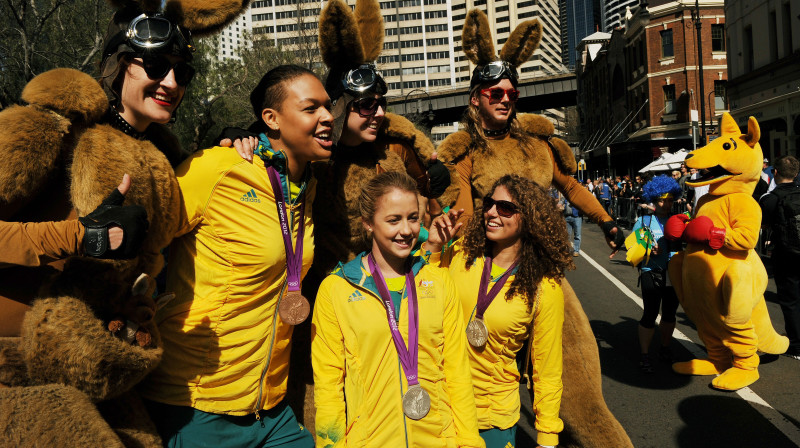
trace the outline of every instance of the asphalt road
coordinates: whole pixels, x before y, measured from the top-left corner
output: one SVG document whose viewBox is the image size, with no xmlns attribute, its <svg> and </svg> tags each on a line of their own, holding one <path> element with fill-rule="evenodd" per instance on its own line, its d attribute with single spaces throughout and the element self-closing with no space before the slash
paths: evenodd
<svg viewBox="0 0 800 448">
<path fill-rule="evenodd" d="M 761 378 L 751 386 L 738 392 L 721 392 L 710 387 L 711 377 L 682 376 L 673 373 L 669 364 L 655 362 L 656 372 L 652 374 L 641 373 L 638 367 L 639 353 L 636 328 L 642 311 L 636 270 L 626 263 L 624 250 L 612 260 L 607 259 L 610 252 L 597 225 L 584 223 L 580 258 L 575 258 L 576 270 L 568 273 L 567 277 L 585 309 L 597 341 L 603 373 L 603 390 L 607 404 L 638 448 L 657 447 L 703 448 L 730 447 L 762 447 L 779 448 L 800 447 L 800 361 L 781 356 L 762 355 L 759 370 Z M 677 325 L 672 350 L 677 362 L 705 354 L 693 324 L 679 307 Z M 530 427 L 533 420 L 528 393 L 524 392 L 517 447 L 534 447 L 535 431 Z M 765 297 L 773 324 L 778 333 L 783 333 L 783 316 L 775 300 L 775 284 L 771 277 Z M 655 335 L 651 353 L 657 353 L 659 335 Z M 766 267 L 770 271 L 769 259 L 764 259 Z"/>
</svg>

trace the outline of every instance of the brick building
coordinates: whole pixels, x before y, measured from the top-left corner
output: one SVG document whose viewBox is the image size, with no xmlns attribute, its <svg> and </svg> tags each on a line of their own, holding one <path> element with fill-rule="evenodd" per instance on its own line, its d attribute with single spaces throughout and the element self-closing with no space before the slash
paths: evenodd
<svg viewBox="0 0 800 448">
<path fill-rule="evenodd" d="M 727 62 L 725 50 L 723 0 L 700 1 L 704 90 L 700 93 L 695 21 L 689 4 L 673 1 L 652 0 L 626 12 L 624 26 L 613 30 L 607 40 L 582 42 L 580 48 L 584 56 L 578 60 L 579 107 L 582 123 L 583 147 L 590 174 L 609 171 L 615 174 L 631 174 L 664 152 L 693 148 L 692 111 L 701 111 L 701 97 L 705 103 L 705 119 L 708 130 L 715 124 L 714 116 L 727 109 L 724 95 L 727 79 Z M 589 48 L 600 44 L 593 57 Z"/>
</svg>

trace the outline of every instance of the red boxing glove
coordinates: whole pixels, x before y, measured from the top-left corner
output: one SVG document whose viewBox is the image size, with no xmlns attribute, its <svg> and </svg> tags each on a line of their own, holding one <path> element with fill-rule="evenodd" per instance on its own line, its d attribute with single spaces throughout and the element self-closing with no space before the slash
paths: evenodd
<svg viewBox="0 0 800 448">
<path fill-rule="evenodd" d="M 678 214 L 670 217 L 667 221 L 664 230 L 665 237 L 671 241 L 679 241 L 683 238 L 683 234 L 687 224 L 690 219 L 686 214 Z"/>
<path fill-rule="evenodd" d="M 684 234 L 685 240 L 691 243 L 707 244 L 713 249 L 719 249 L 724 245 L 725 229 L 715 227 L 711 219 L 705 216 L 701 216 L 690 221 L 686 227 Z"/>
</svg>

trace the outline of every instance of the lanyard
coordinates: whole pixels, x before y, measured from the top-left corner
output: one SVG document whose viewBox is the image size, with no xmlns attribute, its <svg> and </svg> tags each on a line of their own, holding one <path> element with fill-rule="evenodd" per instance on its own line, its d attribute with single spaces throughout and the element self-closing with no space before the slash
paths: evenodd
<svg viewBox="0 0 800 448">
<path fill-rule="evenodd" d="M 484 313 L 505 284 L 509 276 L 518 264 L 518 259 L 500 276 L 489 291 L 488 286 L 491 277 L 492 257 L 486 257 L 484 263 L 478 296 L 476 311 L 476 318 L 482 320 Z"/>
<path fill-rule="evenodd" d="M 407 350 L 402 336 L 398 328 L 397 320 L 394 314 L 394 304 L 383 276 L 371 253 L 368 256 L 368 264 L 374 280 L 386 310 L 393 341 L 401 364 L 410 387 L 419 384 L 418 377 L 418 323 L 419 319 L 417 305 L 417 298 L 413 274 L 410 269 L 406 273 L 406 288 L 408 300 L 408 334 L 409 342 Z"/>
<path fill-rule="evenodd" d="M 305 197 L 301 202 L 299 213 L 299 229 L 297 233 L 297 238 L 296 249 L 293 251 L 291 234 L 286 209 L 287 209 L 282 186 L 277 171 L 271 166 L 267 166 L 268 177 L 269 177 L 275 197 L 279 220 L 281 228 L 287 262 L 287 285 L 289 291 L 300 291 L 300 280 L 302 268 L 303 247 L 304 229 L 305 231 L 304 219 Z"/>
</svg>

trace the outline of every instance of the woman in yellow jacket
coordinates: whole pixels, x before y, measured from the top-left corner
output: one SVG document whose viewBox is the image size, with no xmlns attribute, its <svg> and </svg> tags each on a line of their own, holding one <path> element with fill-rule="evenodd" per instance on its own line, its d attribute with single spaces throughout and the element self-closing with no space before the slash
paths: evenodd
<svg viewBox="0 0 800 448">
<path fill-rule="evenodd" d="M 506 175 L 496 182 L 490 195 L 483 199 L 483 214 L 474 216 L 467 226 L 463 237 L 442 251 L 442 247 L 462 225 L 456 223 L 461 211 L 453 212 L 436 218 L 424 249 L 431 252 L 431 262 L 448 268 L 458 290 L 469 344 L 468 348 L 480 433 L 489 448 L 507 448 L 515 446 L 516 428 L 520 410 L 519 377 L 515 356 L 530 337 L 534 388 L 533 410 L 536 416 L 537 442 L 540 447 L 556 446 L 563 424 L 559 417 L 562 388 L 562 328 L 564 317 L 564 300 L 560 282 L 566 269 L 573 268 L 573 264 L 564 221 L 553 200 L 543 189 L 530 180 L 514 175 Z"/>
<path fill-rule="evenodd" d="M 312 324 L 312 357 L 315 385 L 317 447 L 485 447 L 478 431 L 463 321 L 454 285 L 446 270 L 428 265 L 422 258 L 410 256 L 421 226 L 415 181 L 404 173 L 386 172 L 373 178 L 363 190 L 358 202 L 366 232 L 373 248 L 338 268 L 322 282 L 316 299 Z"/>
<path fill-rule="evenodd" d="M 312 205 L 315 186 L 310 169 L 311 162 L 327 159 L 330 155 L 332 122 L 330 99 L 314 73 L 299 66 L 279 66 L 266 73 L 251 95 L 254 111 L 263 120 L 256 157 L 250 163 L 228 148 L 215 147 L 196 153 L 176 170 L 181 190 L 181 236 L 171 244 L 167 288 L 177 296 L 158 311 L 156 317 L 165 347 L 162 362 L 139 389 L 166 446 L 263 447 L 313 447 L 313 436 L 299 424 L 284 400 L 289 367 L 289 357 L 293 327 L 308 315 L 310 305 L 299 295 L 300 283 L 313 259 Z"/>
</svg>

